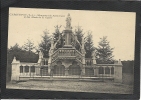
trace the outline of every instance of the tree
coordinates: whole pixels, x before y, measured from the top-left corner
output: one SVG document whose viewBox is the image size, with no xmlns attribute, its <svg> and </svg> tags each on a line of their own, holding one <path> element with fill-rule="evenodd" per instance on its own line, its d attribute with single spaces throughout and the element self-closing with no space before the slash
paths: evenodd
<svg viewBox="0 0 141 100">
<path fill-rule="evenodd" d="M 77 26 L 75 29 L 75 34 L 77 37 L 77 39 L 82 46 L 82 38 L 84 34 L 83 33 L 83 28 L 82 30 L 80 26 Z M 77 42 L 75 45 L 75 48 L 80 51 L 80 46 Z"/>
<path fill-rule="evenodd" d="M 100 38 L 99 46 L 98 46 L 96 54 L 97 62 L 100 63 L 104 64 L 105 63 L 113 63 L 113 54 L 112 56 L 113 50 L 115 48 L 111 48 L 108 41 L 107 40 L 107 36 L 102 36 L 104 37 Z"/>
<path fill-rule="evenodd" d="M 27 51 L 28 51 L 30 55 L 31 51 L 35 49 L 34 43 L 32 42 L 28 39 L 27 40 L 27 41 L 22 48 Z"/>
<path fill-rule="evenodd" d="M 8 47 L 8 52 L 13 51 L 17 52 L 23 49 L 16 43 L 15 45 L 10 47 L 10 50 Z"/>
<path fill-rule="evenodd" d="M 40 37 L 42 37 L 42 40 L 40 44 L 39 45 L 40 50 L 42 51 L 45 58 L 48 58 L 49 56 L 49 52 L 51 45 L 51 41 L 48 30 L 43 31 L 44 34 Z"/>
<path fill-rule="evenodd" d="M 10 47 L 9 49 L 8 47 L 7 55 L 12 55 L 8 57 L 8 62 L 9 60 L 11 64 L 11 60 L 12 61 L 14 56 L 15 56 L 19 57 L 19 53 L 24 50 L 22 50 L 22 47 L 21 47 L 16 43 L 15 45 Z"/>
<path fill-rule="evenodd" d="M 54 44 L 55 42 L 55 47 L 56 49 L 61 48 L 62 48 L 64 44 L 64 40 L 62 36 L 62 33 L 60 31 L 61 26 L 57 25 L 53 27 L 55 27 L 55 32 L 53 34 Z"/>
<path fill-rule="evenodd" d="M 39 44 L 35 49 L 35 54 L 38 54 L 39 56 L 40 49 Z"/>
<path fill-rule="evenodd" d="M 85 57 L 88 58 L 92 58 L 92 52 L 93 52 L 95 48 L 94 49 L 93 39 L 92 32 L 90 31 L 88 31 L 88 33 L 86 37 L 85 38 L 85 50 L 86 52 Z"/>
</svg>

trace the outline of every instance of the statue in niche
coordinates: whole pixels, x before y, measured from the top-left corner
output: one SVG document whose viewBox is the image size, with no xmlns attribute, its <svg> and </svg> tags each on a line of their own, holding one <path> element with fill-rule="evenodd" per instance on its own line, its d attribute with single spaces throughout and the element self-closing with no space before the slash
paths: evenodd
<svg viewBox="0 0 141 100">
<path fill-rule="evenodd" d="M 72 29 L 71 28 L 71 18 L 69 13 L 66 19 L 66 28 Z"/>
</svg>

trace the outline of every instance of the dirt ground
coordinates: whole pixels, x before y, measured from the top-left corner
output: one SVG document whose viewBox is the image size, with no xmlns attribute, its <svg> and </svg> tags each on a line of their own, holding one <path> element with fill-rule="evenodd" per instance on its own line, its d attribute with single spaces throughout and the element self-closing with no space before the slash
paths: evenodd
<svg viewBox="0 0 141 100">
<path fill-rule="evenodd" d="M 60 91 L 67 91 L 82 92 L 86 92 L 101 93 L 105 93 L 122 94 L 132 94 L 133 92 L 133 87 L 132 85 L 128 85 L 117 83 L 107 81 L 105 82 L 92 82 L 76 81 L 52 81 L 54 80 L 46 81 L 35 81 L 31 80 L 33 81 L 29 81 L 13 83 L 11 82 L 7 83 L 6 88 L 15 89 L 26 89 L 39 90 L 43 90 Z"/>
</svg>

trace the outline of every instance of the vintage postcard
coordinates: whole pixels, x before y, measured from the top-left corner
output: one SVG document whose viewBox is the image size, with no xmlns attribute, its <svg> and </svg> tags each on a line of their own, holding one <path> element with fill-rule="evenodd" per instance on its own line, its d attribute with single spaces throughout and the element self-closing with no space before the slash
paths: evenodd
<svg viewBox="0 0 141 100">
<path fill-rule="evenodd" d="M 134 62 L 135 28 L 135 22 L 136 14 L 132 12 L 97 11 L 91 10 L 75 10 L 53 9 L 47 9 L 25 8 L 18 8 L 11 7 L 9 10 L 9 16 L 7 56 L 7 83 L 6 88 L 11 89 L 21 89 L 40 90 L 65 91 L 78 92 L 99 93 L 122 94 L 133 94 L 134 74 L 133 72 L 134 68 Z"/>
</svg>

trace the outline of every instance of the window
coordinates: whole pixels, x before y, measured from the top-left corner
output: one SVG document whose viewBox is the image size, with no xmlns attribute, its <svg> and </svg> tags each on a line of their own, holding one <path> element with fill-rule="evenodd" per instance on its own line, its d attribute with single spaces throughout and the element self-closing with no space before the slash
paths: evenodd
<svg viewBox="0 0 141 100">
<path fill-rule="evenodd" d="M 48 59 L 46 62 L 46 65 L 48 65 Z"/>
<path fill-rule="evenodd" d="M 109 67 L 105 67 L 105 74 L 110 74 L 110 68 Z"/>
<path fill-rule="evenodd" d="M 104 68 L 103 67 L 99 67 L 99 74 L 104 74 Z"/>
<path fill-rule="evenodd" d="M 23 66 L 20 66 L 20 73 L 23 73 Z"/>
<path fill-rule="evenodd" d="M 111 74 L 114 74 L 114 67 L 112 67 L 111 70 Z"/>
<path fill-rule="evenodd" d="M 25 66 L 25 71 L 26 73 L 29 72 L 29 66 Z"/>
<path fill-rule="evenodd" d="M 35 66 L 31 66 L 31 72 L 35 72 Z"/>
</svg>

